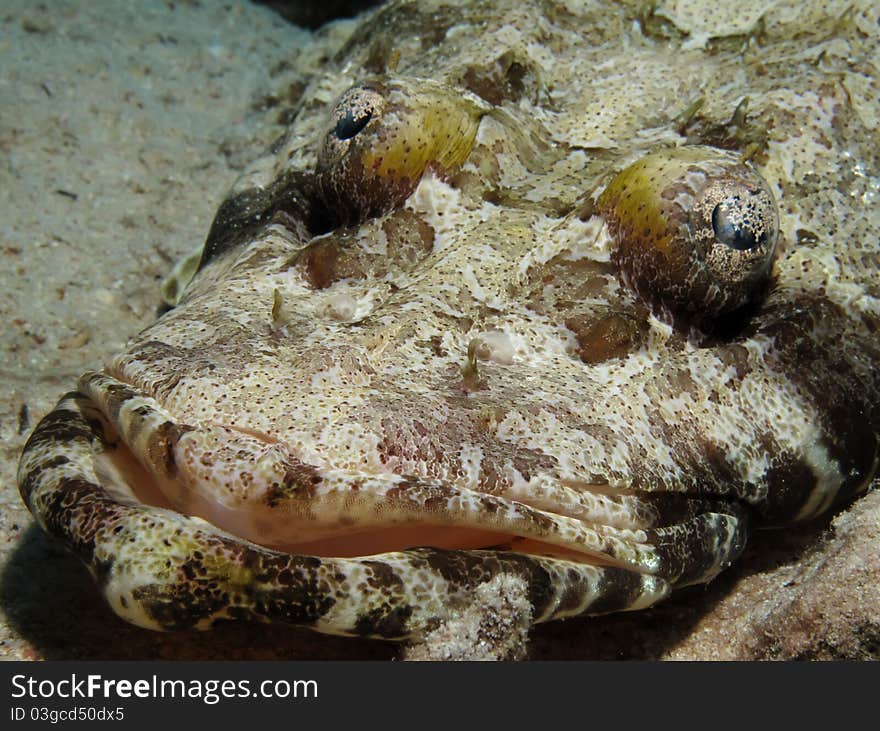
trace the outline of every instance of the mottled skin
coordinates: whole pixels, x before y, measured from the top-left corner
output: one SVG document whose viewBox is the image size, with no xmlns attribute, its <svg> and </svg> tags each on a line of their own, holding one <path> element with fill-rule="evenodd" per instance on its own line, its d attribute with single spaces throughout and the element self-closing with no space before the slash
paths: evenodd
<svg viewBox="0 0 880 731">
<path fill-rule="evenodd" d="M 216 216 L 195 276 L 172 309 L 97 373 L 88 373 L 35 430 L 21 458 L 21 495 L 46 531 L 59 537 L 89 566 L 115 612 L 152 628 L 207 627 L 221 617 L 289 622 L 332 633 L 401 638 L 423 634 L 473 600 L 476 588 L 504 574 L 523 580 L 535 621 L 647 607 L 678 586 L 709 580 L 739 556 L 752 526 L 810 519 L 868 489 L 877 469 L 880 422 L 880 296 L 876 3 L 745 6 L 734 16 L 617 3 L 391 4 L 365 20 L 303 95 L 302 107 L 286 135 L 238 181 Z M 703 250 L 714 280 L 700 273 Z M 699 197 L 717 183 L 721 197 Z"/>
</svg>

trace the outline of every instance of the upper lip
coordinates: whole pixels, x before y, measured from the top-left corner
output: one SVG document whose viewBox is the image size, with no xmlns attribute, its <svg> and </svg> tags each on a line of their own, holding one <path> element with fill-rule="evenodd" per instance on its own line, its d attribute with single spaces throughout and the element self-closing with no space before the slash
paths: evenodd
<svg viewBox="0 0 880 731">
<path fill-rule="evenodd" d="M 446 481 L 395 474 L 319 468 L 300 462 L 288 447 L 269 435 L 246 428 L 216 424 L 188 425 L 172 419 L 154 401 L 104 374 L 85 374 L 80 386 L 103 412 L 129 450 L 150 476 L 152 486 L 145 485 L 143 477 L 130 480 L 129 487 L 138 499 L 155 505 L 161 493 L 166 507 L 203 518 L 220 529 L 266 547 L 300 552 L 339 548 L 339 536 L 359 535 L 360 544 L 397 551 L 411 546 L 394 543 L 399 531 L 422 525 L 428 534 L 436 529 L 450 531 L 450 541 L 484 531 L 486 547 L 501 544 L 529 552 L 560 553 L 571 559 L 617 566 L 651 574 L 656 568 L 656 559 L 638 526 L 615 527 L 589 518 L 588 512 L 545 498 L 539 507 L 527 500 L 492 494 Z M 107 402 L 106 393 L 114 389 L 127 389 L 128 398 L 116 407 Z M 556 488 L 560 496 L 576 497 L 577 491 L 560 483 Z M 375 535 L 375 541 L 363 542 L 365 534 Z"/>
</svg>

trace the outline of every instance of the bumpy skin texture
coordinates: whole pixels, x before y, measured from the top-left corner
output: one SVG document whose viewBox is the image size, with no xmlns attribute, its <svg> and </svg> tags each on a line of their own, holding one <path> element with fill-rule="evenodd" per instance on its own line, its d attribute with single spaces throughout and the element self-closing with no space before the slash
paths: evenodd
<svg viewBox="0 0 880 731">
<path fill-rule="evenodd" d="M 145 627 L 206 627 L 222 617 L 290 622 L 333 633 L 402 638 L 424 634 L 480 596 L 478 588 L 507 575 L 525 588 L 534 621 L 647 607 L 679 586 L 708 580 L 736 560 L 752 525 L 811 519 L 868 488 L 877 469 L 880 416 L 877 170 L 877 7 L 867 2 L 844 13 L 822 4 L 769 5 L 755 34 L 719 17 L 708 30 L 680 9 L 646 15 L 641 4 L 391 3 L 363 21 L 324 74 L 313 79 L 286 136 L 236 184 L 211 227 L 198 272 L 176 306 L 97 373 L 88 373 L 36 429 L 21 458 L 20 492 L 39 521 L 86 562 L 116 613 Z M 736 307 L 688 269 L 656 288 L 633 262 L 692 233 L 693 221 L 721 220 L 734 229 L 755 216 L 712 206 L 694 219 L 679 192 L 705 183 L 681 147 L 723 169 L 761 177 L 778 210 L 773 245 L 750 276 L 740 277 L 741 250 L 714 269 L 736 283 Z M 674 172 L 639 184 L 646 209 L 619 204 L 627 174 L 647 158 Z M 694 295 L 683 308 L 678 285 Z"/>
</svg>

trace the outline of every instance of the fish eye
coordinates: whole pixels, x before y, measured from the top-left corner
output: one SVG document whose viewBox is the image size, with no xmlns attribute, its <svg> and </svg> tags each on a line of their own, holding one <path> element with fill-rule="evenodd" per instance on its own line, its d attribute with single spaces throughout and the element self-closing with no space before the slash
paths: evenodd
<svg viewBox="0 0 880 731">
<path fill-rule="evenodd" d="M 714 207 L 711 218 L 712 227 L 716 240 L 738 251 L 746 251 L 764 243 L 769 235 L 760 205 L 767 205 L 765 201 L 752 201 L 757 194 L 753 191 L 747 198 L 737 194 L 732 194 L 725 198 Z"/>
<path fill-rule="evenodd" d="M 323 144 L 319 153 L 318 169 L 328 169 L 339 163 L 346 156 L 355 140 L 373 122 L 373 127 L 381 122 L 386 105 L 383 87 L 377 85 L 359 85 L 348 90 L 339 98 L 331 110 L 329 127 L 324 136 Z"/>
<path fill-rule="evenodd" d="M 355 110 L 347 109 L 339 118 L 334 129 L 334 132 L 338 140 L 348 140 L 352 138 L 365 128 L 372 117 L 372 109 L 367 109 Z"/>
<path fill-rule="evenodd" d="M 400 205 L 413 191 L 428 167 L 442 174 L 460 165 L 468 156 L 473 146 L 479 122 L 484 110 L 455 90 L 422 80 L 397 79 L 366 82 L 350 89 L 341 96 L 332 109 L 317 160 L 316 179 L 319 195 L 333 225 L 358 222 L 387 212 Z"/>
<path fill-rule="evenodd" d="M 623 280 L 652 305 L 661 304 L 675 311 L 711 317 L 735 310 L 749 302 L 769 279 L 778 239 L 778 211 L 769 186 L 752 167 L 741 162 L 736 154 L 708 147 L 696 146 L 661 151 L 645 156 L 616 175 L 599 197 L 598 209 L 604 217 L 614 241 L 614 258 Z"/>
</svg>

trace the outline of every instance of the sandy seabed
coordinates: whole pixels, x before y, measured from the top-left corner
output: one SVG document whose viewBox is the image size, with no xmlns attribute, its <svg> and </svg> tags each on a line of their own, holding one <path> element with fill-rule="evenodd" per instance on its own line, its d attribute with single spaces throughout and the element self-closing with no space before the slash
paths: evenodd
<svg viewBox="0 0 880 731">
<path fill-rule="evenodd" d="M 176 259 L 203 241 L 217 206 L 243 164 L 263 151 L 282 129 L 277 99 L 296 79 L 298 57 L 311 36 L 261 7 L 242 2 L 159 3 L 57 2 L 38 6 L 24 0 L 5 0 L 0 13 L 0 302 L 4 326 L 0 332 L 0 433 L 0 657 L 7 659 L 163 659 L 390 658 L 400 653 L 394 644 L 325 637 L 286 627 L 229 625 L 212 632 L 158 634 L 126 625 L 104 606 L 85 569 L 60 546 L 41 533 L 19 499 L 15 479 L 18 456 L 30 430 L 82 373 L 123 347 L 128 337 L 153 322 L 159 303 L 159 283 Z M 705 587 L 691 588 L 658 608 L 633 615 L 560 623 L 535 631 L 528 655 L 540 658 L 639 657 L 643 658 L 868 657 L 880 655 L 880 493 L 875 492 L 832 521 L 753 540 L 740 567 Z M 321 34 L 329 49 L 348 33 L 356 21 L 344 21 Z M 311 47 L 309 63 L 320 63 L 320 44 Z"/>
</svg>

